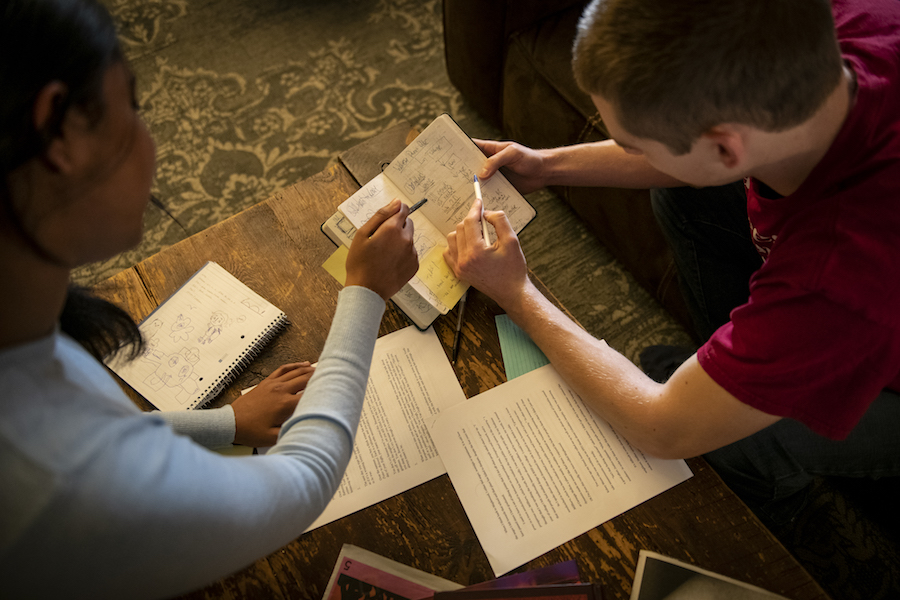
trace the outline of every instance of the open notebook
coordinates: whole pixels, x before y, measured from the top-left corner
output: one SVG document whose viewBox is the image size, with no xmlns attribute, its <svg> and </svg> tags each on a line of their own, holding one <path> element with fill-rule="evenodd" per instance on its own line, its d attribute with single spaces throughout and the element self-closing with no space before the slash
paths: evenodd
<svg viewBox="0 0 900 600">
<path fill-rule="evenodd" d="M 410 206 L 426 198 L 426 203 L 410 217 L 415 226 L 415 244 L 420 264 L 417 275 L 392 299 L 420 329 L 424 329 L 438 317 L 453 308 L 467 289 L 453 274 L 443 259 L 443 252 L 447 245 L 446 237 L 467 214 L 475 198 L 473 176 L 482 168 L 485 158 L 482 152 L 448 114 L 442 114 L 422 131 L 384 170 L 339 206 L 337 211 L 321 228 L 336 244 L 349 246 L 356 229 L 367 221 L 380 208 L 396 197 Z M 535 210 L 502 174 L 498 173 L 481 184 L 485 210 L 504 210 L 517 234 L 535 217 Z"/>
<path fill-rule="evenodd" d="M 149 315 L 139 326 L 146 344 L 144 352 L 136 360 L 128 361 L 117 355 L 106 363 L 118 376 L 160 410 L 181 410 L 202 407 L 216 397 L 288 322 L 286 315 L 215 262 L 208 262 L 180 288 Z"/>
</svg>

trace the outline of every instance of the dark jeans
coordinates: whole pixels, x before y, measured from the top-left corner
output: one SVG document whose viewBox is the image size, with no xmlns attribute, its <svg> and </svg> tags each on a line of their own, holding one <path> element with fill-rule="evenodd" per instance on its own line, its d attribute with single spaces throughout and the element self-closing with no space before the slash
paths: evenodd
<svg viewBox="0 0 900 600">
<path fill-rule="evenodd" d="M 879 477 L 900 475 L 900 436 L 896 431 L 900 421 L 900 395 L 886 389 L 872 404 L 863 418 L 845 441 L 835 441 L 819 436 L 797 421 L 785 419 L 751 436 L 705 455 L 706 459 L 738 495 L 761 517 L 770 524 L 780 525 L 791 521 L 804 505 L 809 488 L 815 476 Z M 679 271 L 679 282 L 700 339 L 706 341 L 718 327 L 728 321 L 731 310 L 748 300 L 749 278 L 763 263 L 750 238 L 743 182 L 726 186 L 700 189 L 680 188 L 653 190 L 651 194 L 654 212 L 673 251 Z"/>
</svg>

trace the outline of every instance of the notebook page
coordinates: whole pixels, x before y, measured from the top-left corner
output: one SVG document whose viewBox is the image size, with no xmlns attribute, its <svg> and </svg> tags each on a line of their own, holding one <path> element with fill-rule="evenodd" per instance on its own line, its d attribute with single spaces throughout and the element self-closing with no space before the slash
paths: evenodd
<svg viewBox="0 0 900 600">
<path fill-rule="evenodd" d="M 448 114 L 440 116 L 421 132 L 399 156 L 385 169 L 384 174 L 411 199 L 429 198 L 427 202 L 420 210 L 444 236 L 448 235 L 466 215 L 475 199 L 473 177 L 482 167 L 486 157 Z M 514 230 L 518 233 L 535 215 L 535 211 L 502 174 L 498 173 L 489 179 L 481 182 L 482 193 L 486 210 L 504 210 Z"/>
<path fill-rule="evenodd" d="M 139 325 L 147 346 L 137 359 L 129 362 L 117 356 L 108 366 L 140 394 L 160 410 L 181 410 L 195 408 L 212 399 L 256 354 L 266 342 L 286 324 L 285 314 L 215 263 L 209 262 Z"/>
</svg>

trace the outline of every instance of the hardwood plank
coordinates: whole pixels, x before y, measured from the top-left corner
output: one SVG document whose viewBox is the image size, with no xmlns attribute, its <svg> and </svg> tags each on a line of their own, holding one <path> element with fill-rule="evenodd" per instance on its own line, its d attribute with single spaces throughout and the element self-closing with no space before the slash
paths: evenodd
<svg viewBox="0 0 900 600">
<path fill-rule="evenodd" d="M 152 292 L 146 287 L 136 268 L 129 268 L 108 279 L 97 284 L 92 289 L 95 294 L 113 303 L 127 311 L 137 321 L 143 320 L 158 304 L 157 300 L 151 296 Z"/>
</svg>

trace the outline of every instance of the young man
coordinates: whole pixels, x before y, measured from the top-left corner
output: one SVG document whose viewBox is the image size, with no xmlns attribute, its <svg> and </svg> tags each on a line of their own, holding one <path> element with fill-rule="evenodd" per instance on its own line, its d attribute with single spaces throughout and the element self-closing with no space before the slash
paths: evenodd
<svg viewBox="0 0 900 600">
<path fill-rule="evenodd" d="M 602 341 L 592 338 L 555 309 L 530 283 L 518 241 L 502 213 L 485 213 L 500 238 L 492 247 L 484 246 L 477 204 L 451 237 L 446 259 L 458 275 L 495 299 L 540 347 L 590 406 L 639 448 L 652 455 L 675 458 L 704 454 L 743 499 L 772 523 L 786 523 L 797 513 L 814 475 L 883 476 L 900 474 L 900 442 L 894 431 L 900 422 L 900 87 L 900 4 L 894 0 L 765 0 L 753 1 L 596 0 L 584 12 L 575 45 L 573 66 L 580 86 L 590 93 L 610 133 L 611 141 L 537 151 L 509 142 L 482 142 L 487 159 L 481 178 L 501 169 L 525 193 L 549 184 L 655 188 L 653 205 L 677 255 L 687 298 L 705 344 L 663 384 L 656 383 Z"/>
</svg>

